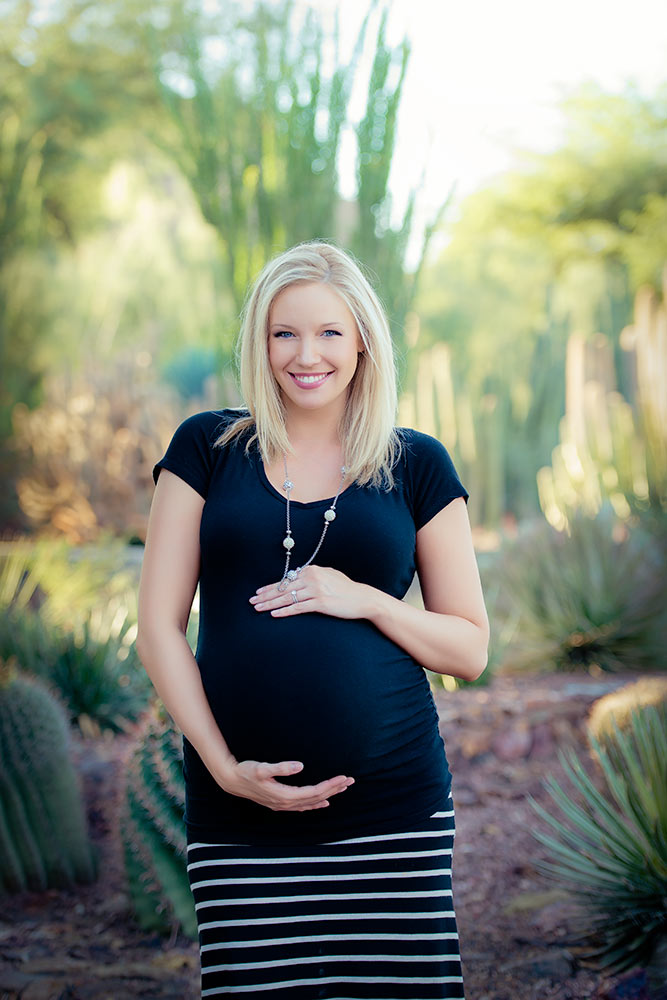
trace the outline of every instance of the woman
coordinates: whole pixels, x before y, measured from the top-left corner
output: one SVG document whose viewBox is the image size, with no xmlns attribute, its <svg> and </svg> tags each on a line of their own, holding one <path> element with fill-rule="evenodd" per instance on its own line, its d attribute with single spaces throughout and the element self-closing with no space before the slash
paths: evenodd
<svg viewBox="0 0 667 1000">
<path fill-rule="evenodd" d="M 390 333 L 379 302 L 357 265 L 340 249 L 319 241 L 295 247 L 268 263 L 255 285 L 244 312 L 240 351 L 241 386 L 247 409 L 200 413 L 183 421 L 153 473 L 156 480 L 140 588 L 139 655 L 167 709 L 183 732 L 189 876 L 197 910 L 202 964 L 202 996 L 238 994 L 302 998 L 461 998 L 463 990 L 450 876 L 454 823 L 448 766 L 424 667 L 472 681 L 486 666 L 488 623 L 467 519 L 466 493 L 443 446 L 430 436 L 394 428 L 396 389 Z M 197 582 L 200 586 L 200 626 L 195 657 L 184 636 Z M 402 602 L 417 569 L 426 611 Z"/>
</svg>

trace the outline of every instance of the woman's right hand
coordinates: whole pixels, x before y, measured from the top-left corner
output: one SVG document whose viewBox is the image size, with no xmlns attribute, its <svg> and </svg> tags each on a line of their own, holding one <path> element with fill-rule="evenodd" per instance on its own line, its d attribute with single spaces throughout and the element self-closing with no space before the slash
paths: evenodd
<svg viewBox="0 0 667 1000">
<path fill-rule="evenodd" d="M 303 811 L 327 807 L 331 796 L 340 793 L 354 783 L 354 779 L 340 775 L 313 785 L 296 786 L 285 784 L 275 779 L 299 773 L 304 765 L 300 762 L 282 762 L 273 764 L 251 760 L 230 762 L 223 775 L 217 779 L 221 787 L 231 794 L 246 798 L 275 811 Z"/>
</svg>

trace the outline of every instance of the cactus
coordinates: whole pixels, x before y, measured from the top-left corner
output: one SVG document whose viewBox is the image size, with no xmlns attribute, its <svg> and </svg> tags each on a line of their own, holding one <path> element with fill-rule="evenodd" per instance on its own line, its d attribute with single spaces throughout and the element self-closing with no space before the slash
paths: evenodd
<svg viewBox="0 0 667 1000">
<path fill-rule="evenodd" d="M 180 737 L 164 709 L 156 706 L 146 714 L 139 740 L 130 758 L 128 769 L 123 829 L 126 869 L 131 900 L 139 923 L 144 929 L 166 933 L 178 925 L 189 938 L 197 939 L 196 917 L 186 869 L 186 841 L 184 819 L 184 789 Z"/>
<path fill-rule="evenodd" d="M 617 391 L 611 346 L 601 333 L 588 342 L 573 333 L 568 343 L 566 412 L 560 424 L 560 444 L 553 450 L 552 465 L 538 470 L 538 488 L 541 506 L 549 522 L 559 530 L 567 529 L 574 510 L 581 510 L 593 517 L 607 501 L 620 519 L 626 520 L 634 513 L 652 512 L 661 518 L 667 511 L 667 406 L 664 388 L 667 377 L 667 311 L 650 289 L 641 289 L 636 298 L 634 324 L 621 333 L 621 347 L 628 356 L 627 366 L 632 375 L 631 399 L 627 400 Z"/>
<path fill-rule="evenodd" d="M 0 666 L 0 822 L 0 892 L 12 892 L 70 886 L 75 883 L 92 881 L 95 876 L 95 858 L 87 833 L 85 815 L 76 776 L 68 754 L 68 726 L 65 712 L 48 690 L 35 679 L 16 673 L 11 664 Z"/>
<path fill-rule="evenodd" d="M 592 707 L 587 724 L 590 736 L 610 753 L 610 746 L 614 741 L 618 730 L 626 734 L 631 728 L 633 715 L 647 706 L 653 706 L 663 717 L 667 729 L 667 677 L 663 674 L 655 676 L 646 676 L 635 682 L 627 685 L 597 700 Z"/>
</svg>

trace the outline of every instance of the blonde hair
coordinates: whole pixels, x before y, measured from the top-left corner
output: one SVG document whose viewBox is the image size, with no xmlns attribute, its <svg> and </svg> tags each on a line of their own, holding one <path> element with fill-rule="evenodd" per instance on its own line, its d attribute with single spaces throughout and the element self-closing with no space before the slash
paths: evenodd
<svg viewBox="0 0 667 1000">
<path fill-rule="evenodd" d="M 346 464 L 351 479 L 362 485 L 393 487 L 392 469 L 400 452 L 400 442 L 394 426 L 397 402 L 396 373 L 392 341 L 387 319 L 377 296 L 356 262 L 338 247 L 320 240 L 296 245 L 267 263 L 254 285 L 244 307 L 237 351 L 241 392 L 249 415 L 240 415 L 215 442 L 216 447 L 225 445 L 249 430 L 253 432 L 246 444 L 246 451 L 257 440 L 263 459 L 270 461 L 291 450 L 286 428 L 286 411 L 268 360 L 269 313 L 274 300 L 285 289 L 297 283 L 311 282 L 329 285 L 340 295 L 355 319 L 364 347 L 358 358 L 357 368 L 348 388 L 348 399 L 339 429 Z"/>
</svg>

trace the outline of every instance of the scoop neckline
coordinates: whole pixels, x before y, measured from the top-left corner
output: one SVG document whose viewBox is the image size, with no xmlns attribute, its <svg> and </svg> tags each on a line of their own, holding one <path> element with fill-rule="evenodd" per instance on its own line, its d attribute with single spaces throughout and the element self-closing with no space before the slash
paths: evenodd
<svg viewBox="0 0 667 1000">
<path fill-rule="evenodd" d="M 258 449 L 254 449 L 254 454 L 256 470 L 261 483 L 270 494 L 286 505 L 287 501 L 286 496 L 280 493 L 269 480 L 264 467 L 263 461 Z M 330 506 L 334 499 L 334 495 L 326 498 L 306 502 L 290 499 L 290 507 L 298 506 L 305 509 L 323 506 Z M 354 482 L 340 492 L 337 503 L 349 492 L 358 485 Z"/>
</svg>

